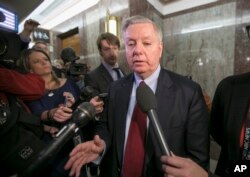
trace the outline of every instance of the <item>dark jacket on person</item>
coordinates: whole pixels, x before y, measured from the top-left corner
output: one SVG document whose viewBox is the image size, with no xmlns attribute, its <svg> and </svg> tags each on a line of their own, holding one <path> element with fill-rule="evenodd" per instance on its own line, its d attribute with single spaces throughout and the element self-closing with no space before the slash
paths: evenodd
<svg viewBox="0 0 250 177">
<path fill-rule="evenodd" d="M 204 168 L 208 168 L 209 160 L 209 116 L 202 94 L 200 86 L 196 83 L 179 75 L 161 68 L 156 91 L 157 107 L 156 111 L 158 116 L 159 122 L 162 127 L 164 135 L 171 151 L 177 155 L 185 157 L 189 157 L 192 159 Z M 121 175 L 124 147 L 126 122 L 126 118 L 135 75 L 131 74 L 111 84 L 109 94 L 104 112 L 104 117 L 100 120 L 99 125 L 96 130 L 99 135 L 104 139 L 107 146 L 107 151 L 101 164 L 101 177 L 120 177 Z M 152 126 L 149 122 L 148 134 L 146 142 L 146 154 L 144 168 L 144 177 L 151 177 L 155 176 L 160 177 L 164 177 L 160 161 L 161 151 L 153 132 Z M 108 131 L 103 128 L 107 125 Z"/>
<path fill-rule="evenodd" d="M 114 81 L 112 77 L 109 73 L 107 69 L 105 68 L 103 64 L 100 64 L 97 68 L 86 75 L 84 81 L 86 86 L 90 86 L 94 89 L 96 93 L 107 93 L 109 88 L 110 84 Z M 124 73 L 122 70 L 121 71 Z"/>
<path fill-rule="evenodd" d="M 218 85 L 213 99 L 211 115 L 211 134 L 214 139 L 221 147 L 221 151 L 217 166 L 215 173 L 223 177 L 229 175 L 229 166 L 231 161 L 241 160 L 241 158 L 240 137 L 241 132 L 248 108 L 249 104 L 250 94 L 249 95 L 250 87 L 250 72 L 245 74 L 233 76 L 228 77 L 222 80 Z"/>
<path fill-rule="evenodd" d="M 40 121 L 40 118 L 33 115 L 28 112 L 27 108 L 22 101 L 27 100 L 38 99 L 44 94 L 45 90 L 45 85 L 43 80 L 38 75 L 30 73 L 22 74 L 16 71 L 2 67 L 0 65 L 0 142 L 1 146 L 0 151 L 0 171 L 1 177 L 8 176 L 15 174 L 19 175 L 25 172 L 30 165 L 36 161 L 39 153 L 45 148 L 45 144 L 40 139 L 43 133 L 43 126 Z M 35 176 L 39 176 L 38 174 Z"/>
</svg>

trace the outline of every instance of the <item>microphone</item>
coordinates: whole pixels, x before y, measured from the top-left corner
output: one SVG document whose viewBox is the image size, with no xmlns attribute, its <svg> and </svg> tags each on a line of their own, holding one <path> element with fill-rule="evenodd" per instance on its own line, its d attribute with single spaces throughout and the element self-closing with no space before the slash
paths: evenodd
<svg viewBox="0 0 250 177">
<path fill-rule="evenodd" d="M 85 103 L 80 104 L 77 108 L 73 113 L 71 119 L 71 121 L 60 130 L 56 135 L 56 136 L 52 142 L 45 149 L 40 152 L 38 156 L 36 161 L 29 166 L 29 168 L 23 173 L 22 173 L 21 177 L 32 176 L 39 173 L 37 172 L 42 169 L 48 161 L 49 160 L 56 154 L 57 154 L 65 143 L 72 138 L 79 129 L 79 128 L 84 126 L 85 125 L 91 120 L 94 118 L 95 114 L 95 110 L 94 106 L 87 102 L 83 102 Z"/>
<path fill-rule="evenodd" d="M 83 102 L 90 101 L 93 96 L 94 98 L 95 93 L 96 95 L 94 88 L 90 86 L 85 86 L 80 95 L 80 97 L 72 106 L 72 110 L 74 110 Z"/>
<path fill-rule="evenodd" d="M 81 103 L 73 113 L 71 118 L 71 122 L 75 123 L 77 127 L 82 127 L 86 125 L 90 120 L 92 120 L 95 115 L 95 107 L 91 104 L 88 102 L 84 102 L 82 103 Z"/>
<path fill-rule="evenodd" d="M 157 140 L 160 146 L 162 153 L 169 156 L 171 155 L 170 152 L 168 145 L 165 138 L 161 127 L 159 123 L 158 118 L 156 111 L 157 105 L 155 96 L 153 92 L 147 84 L 140 84 L 137 89 L 136 92 L 136 99 L 138 104 L 142 111 L 146 113 L 148 115 L 150 122 L 153 126 L 153 130 L 157 138 Z"/>
</svg>

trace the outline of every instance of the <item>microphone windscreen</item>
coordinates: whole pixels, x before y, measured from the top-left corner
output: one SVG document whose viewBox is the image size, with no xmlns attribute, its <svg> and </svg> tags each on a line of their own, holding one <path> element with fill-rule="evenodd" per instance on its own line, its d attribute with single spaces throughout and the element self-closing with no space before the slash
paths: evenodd
<svg viewBox="0 0 250 177">
<path fill-rule="evenodd" d="M 156 98 L 153 92 L 150 87 L 146 84 L 141 84 L 137 87 L 136 94 L 136 99 L 139 106 L 142 110 L 143 112 L 147 112 L 152 109 L 156 109 L 157 107 Z"/>
<path fill-rule="evenodd" d="M 88 115 L 86 116 L 93 117 L 95 116 L 95 107 L 91 104 L 88 102 L 84 102 L 80 104 L 77 108 L 79 110 L 86 113 Z"/>
</svg>

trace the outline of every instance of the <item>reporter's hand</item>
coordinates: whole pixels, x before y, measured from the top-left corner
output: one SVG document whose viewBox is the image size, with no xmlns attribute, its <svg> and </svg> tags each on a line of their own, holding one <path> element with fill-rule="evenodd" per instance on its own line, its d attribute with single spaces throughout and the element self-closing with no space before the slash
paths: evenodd
<svg viewBox="0 0 250 177">
<path fill-rule="evenodd" d="M 54 120 L 58 122 L 65 122 L 65 121 L 70 119 L 72 115 L 72 111 L 73 113 L 72 109 L 67 107 L 63 105 L 61 105 L 57 108 L 55 108 L 50 110 L 51 114 L 51 118 L 52 116 Z"/>
<path fill-rule="evenodd" d="M 165 174 L 165 177 L 208 177 L 208 173 L 201 167 L 196 163 L 190 159 L 188 158 L 184 158 L 173 155 L 171 156 L 167 156 L 165 155 L 161 157 L 162 167 L 163 170 Z"/>
<path fill-rule="evenodd" d="M 79 177 L 82 166 L 88 163 L 97 159 L 104 150 L 105 148 L 105 144 L 103 140 L 97 135 L 94 138 L 94 140 L 85 142 L 78 145 L 74 148 L 70 154 L 70 158 L 66 164 L 64 168 L 67 170 L 71 169 L 69 175 Z"/>
<path fill-rule="evenodd" d="M 72 93 L 68 92 L 64 92 L 63 95 L 65 98 L 65 100 L 66 98 L 65 105 L 63 106 L 70 107 L 75 103 L 75 99 Z"/>
<path fill-rule="evenodd" d="M 36 21 L 32 19 L 27 20 L 25 21 L 23 31 L 19 34 L 22 39 L 25 40 L 29 40 L 30 38 L 31 33 L 33 32 L 35 28 L 36 28 L 40 25 L 39 22 Z"/>
<path fill-rule="evenodd" d="M 50 134 L 53 138 L 59 130 L 58 128 L 52 126 L 44 125 L 44 131 L 50 133 Z"/>
<path fill-rule="evenodd" d="M 27 20 L 26 20 L 24 24 L 24 30 L 28 32 L 31 32 L 40 25 L 38 21 L 31 19 Z"/>
<path fill-rule="evenodd" d="M 90 101 L 91 104 L 95 107 L 96 113 L 97 114 L 101 113 L 103 110 L 104 103 L 102 99 L 101 100 L 98 96 L 94 96 L 96 97 L 93 97 Z"/>
</svg>

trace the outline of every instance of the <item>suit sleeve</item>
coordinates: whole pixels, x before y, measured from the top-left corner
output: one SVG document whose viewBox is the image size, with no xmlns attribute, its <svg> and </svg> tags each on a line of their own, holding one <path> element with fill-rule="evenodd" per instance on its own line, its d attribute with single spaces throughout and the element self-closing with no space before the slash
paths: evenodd
<svg viewBox="0 0 250 177">
<path fill-rule="evenodd" d="M 21 100 L 26 101 L 37 99 L 38 99 L 44 95 L 45 89 L 45 84 L 42 78 L 39 76 L 35 74 L 30 73 L 26 74 L 22 74 L 13 70 L 8 69 L 4 68 L 0 68 L 0 90 L 6 92 L 11 93 L 18 96 Z"/>
<path fill-rule="evenodd" d="M 192 99 L 188 115 L 189 119 L 187 123 L 187 136 L 186 134 L 187 142 L 187 152 L 189 157 L 194 160 L 202 166 L 203 168 L 208 169 L 209 165 L 209 147 L 210 143 L 209 134 L 209 115 L 202 93 L 200 86 L 198 85 L 193 93 Z"/>
</svg>

